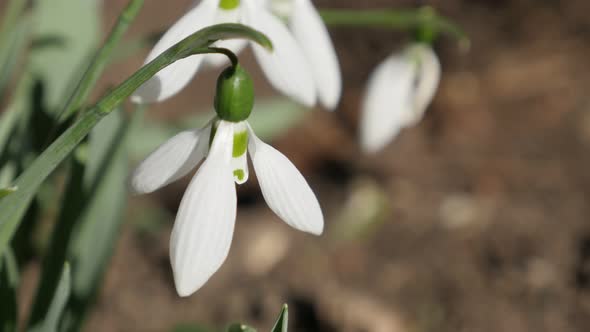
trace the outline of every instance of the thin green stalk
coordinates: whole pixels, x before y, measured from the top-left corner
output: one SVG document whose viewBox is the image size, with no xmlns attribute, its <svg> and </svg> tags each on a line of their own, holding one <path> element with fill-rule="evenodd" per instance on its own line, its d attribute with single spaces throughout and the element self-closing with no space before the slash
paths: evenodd
<svg viewBox="0 0 590 332">
<path fill-rule="evenodd" d="M 18 57 L 25 48 L 27 36 L 30 25 L 30 18 L 23 19 L 23 15 L 27 1 L 23 0 L 13 0 L 6 6 L 6 11 L 2 18 L 2 24 L 0 28 L 0 94 L 2 94 L 12 75 Z"/>
<path fill-rule="evenodd" d="M 58 123 L 62 123 L 74 113 L 78 111 L 87 98 L 109 62 L 113 52 L 130 25 L 138 14 L 143 5 L 144 0 L 131 0 L 120 16 L 116 24 L 109 35 L 103 46 L 98 52 L 89 66 L 76 89 L 63 108 L 58 119 Z"/>
<path fill-rule="evenodd" d="M 101 119 L 112 111 L 132 94 L 139 87 L 162 69 L 176 61 L 192 55 L 211 52 L 209 45 L 220 39 L 247 38 L 271 50 L 273 45 L 268 38 L 259 32 L 240 24 L 219 24 L 202 29 L 178 43 L 139 70 L 97 103 L 45 150 L 15 182 L 15 185 L 19 187 L 18 191 L 0 201 L 0 255 L 3 253 L 19 225 L 27 207 L 42 183 L 71 152 Z"/>
<path fill-rule="evenodd" d="M 320 12 L 322 18 L 327 25 L 338 27 L 370 27 L 396 29 L 419 29 L 423 27 L 428 27 L 434 31 L 446 34 L 456 39 L 462 44 L 468 43 L 469 39 L 465 32 L 458 26 L 446 18 L 440 16 L 430 7 L 424 7 L 417 10 L 352 10 L 330 9 L 322 9 Z"/>
<path fill-rule="evenodd" d="M 9 40 L 14 27 L 18 21 L 18 20 L 25 9 L 27 4 L 27 0 L 12 0 L 7 6 L 5 14 L 2 18 L 2 25 L 0 28 L 0 47 L 4 47 Z"/>
</svg>

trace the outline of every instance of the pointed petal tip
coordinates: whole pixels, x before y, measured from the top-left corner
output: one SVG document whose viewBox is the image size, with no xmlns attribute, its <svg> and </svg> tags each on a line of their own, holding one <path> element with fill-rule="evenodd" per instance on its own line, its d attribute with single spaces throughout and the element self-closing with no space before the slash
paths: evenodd
<svg viewBox="0 0 590 332">
<path fill-rule="evenodd" d="M 133 196 L 137 196 L 151 193 L 155 191 L 156 190 L 151 190 L 151 189 L 144 186 L 142 186 L 141 182 L 134 178 L 133 174 L 132 174 L 127 181 L 127 189 L 129 193 Z"/>
<path fill-rule="evenodd" d="M 331 100 L 323 100 L 322 99 L 321 104 L 325 109 L 326 110 L 330 112 L 334 112 L 338 108 L 340 100 L 340 95 L 337 95 L 339 96 Z"/>
<path fill-rule="evenodd" d="M 365 154 L 369 155 L 373 155 L 380 151 L 384 149 L 390 141 L 390 140 L 378 142 L 375 141 L 371 138 L 361 138 L 360 147 L 361 151 Z"/>
<path fill-rule="evenodd" d="M 201 288 L 201 285 L 195 285 L 194 282 L 192 283 L 189 281 L 174 274 L 174 279 L 175 287 L 177 294 L 181 297 L 185 298 L 190 296 L 196 292 L 197 290 Z"/>
<path fill-rule="evenodd" d="M 307 231 L 309 233 L 316 236 L 320 236 L 323 234 L 324 230 L 324 223 L 322 219 L 321 223 L 313 223 L 317 226 Z"/>
</svg>

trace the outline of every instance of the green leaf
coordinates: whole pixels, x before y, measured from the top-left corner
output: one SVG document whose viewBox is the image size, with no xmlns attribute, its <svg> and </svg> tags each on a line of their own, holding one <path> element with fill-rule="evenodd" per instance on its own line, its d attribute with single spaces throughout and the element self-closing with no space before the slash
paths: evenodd
<svg viewBox="0 0 590 332">
<path fill-rule="evenodd" d="M 13 193 L 17 191 L 19 189 L 16 187 L 10 187 L 8 188 L 0 188 L 0 199 Z"/>
<path fill-rule="evenodd" d="M 287 304 L 284 304 L 278 319 L 273 328 L 270 332 L 287 332 L 288 330 L 288 308 Z"/>
<path fill-rule="evenodd" d="M 0 331 L 10 332 L 17 331 L 18 316 L 17 293 L 18 281 L 19 277 L 17 264 L 14 256 L 12 250 L 8 250 L 2 259 L 0 259 L 0 300 L 0 326 Z"/>
<path fill-rule="evenodd" d="M 6 30 L 11 32 L 5 36 L 0 38 L 0 93 L 1 95 L 10 81 L 12 75 L 18 68 L 18 64 L 27 46 L 31 28 L 31 21 L 30 17 L 24 17 Z M 26 1 L 20 1 L 24 3 Z"/>
<path fill-rule="evenodd" d="M 72 151 L 102 118 L 110 113 L 135 91 L 142 84 L 162 69 L 180 59 L 197 54 L 211 53 L 208 46 L 218 40 L 224 39 L 243 38 L 249 39 L 271 50 L 272 45 L 269 39 L 262 34 L 248 27 L 238 24 L 220 24 L 205 28 L 193 34 L 169 49 L 138 71 L 103 98 L 47 148 L 15 182 L 20 190 L 0 201 L 0 254 L 2 254 L 17 228 L 26 209 L 41 184 Z"/>
<path fill-rule="evenodd" d="M 34 40 L 38 42 L 51 41 L 46 47 L 38 48 L 31 55 L 31 70 L 36 78 L 45 82 L 45 97 L 50 110 L 56 111 L 62 103 L 63 98 L 69 95 L 72 88 L 72 84 L 80 78 L 80 70 L 97 44 L 101 28 L 99 11 L 102 1 L 96 0 L 36 0 L 33 12 L 35 23 Z"/>
<path fill-rule="evenodd" d="M 70 268 L 68 263 L 65 263 L 63 267 L 60 279 L 57 288 L 56 288 L 51 302 L 48 308 L 47 313 L 42 321 L 28 329 L 29 332 L 46 332 L 57 331 L 60 320 L 66 303 L 70 294 L 71 287 L 70 284 Z"/>
</svg>

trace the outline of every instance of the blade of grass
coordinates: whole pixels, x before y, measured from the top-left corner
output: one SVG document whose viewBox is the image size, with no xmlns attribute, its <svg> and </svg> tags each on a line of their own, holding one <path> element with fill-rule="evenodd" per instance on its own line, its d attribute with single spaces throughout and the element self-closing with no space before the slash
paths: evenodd
<svg viewBox="0 0 590 332">
<path fill-rule="evenodd" d="M 64 121 L 74 113 L 77 112 L 88 97 L 92 89 L 98 80 L 112 56 L 113 52 L 130 25 L 138 14 L 143 5 L 144 0 L 131 0 L 118 19 L 117 23 L 111 31 L 102 48 L 97 53 L 87 69 L 82 79 L 75 90 L 62 109 L 58 120 L 60 123 Z"/>
<path fill-rule="evenodd" d="M 15 33 L 19 20 L 25 9 L 27 4 L 27 0 L 11 0 L 9 4 L 7 5 L 5 13 L 1 19 L 2 24 L 0 28 L 0 68 L 3 68 L 8 60 L 11 51 L 11 47 L 15 40 Z"/>
<path fill-rule="evenodd" d="M 288 330 L 288 308 L 287 304 L 284 304 L 278 319 L 271 331 L 272 332 L 287 332 Z"/>
<path fill-rule="evenodd" d="M 31 201 L 40 185 L 71 152 L 102 118 L 108 114 L 125 100 L 141 85 L 162 69 L 180 59 L 197 54 L 210 53 L 208 46 L 220 39 L 245 38 L 258 43 L 267 48 L 272 50 L 272 44 L 266 36 L 248 27 L 238 24 L 220 24 L 205 28 L 188 37 L 175 45 L 138 71 L 97 103 L 45 150 L 15 182 L 20 189 L 14 194 L 7 197 L 0 202 L 0 255 L 5 251 L 8 242 L 13 236 L 28 205 Z"/>
<path fill-rule="evenodd" d="M 48 310 L 42 321 L 28 329 L 29 332 L 37 332 L 58 331 L 58 325 L 71 291 L 71 283 L 70 268 L 68 263 L 64 263 L 58 285 L 53 294 L 52 299 L 48 306 Z"/>
<path fill-rule="evenodd" d="M 19 277 L 17 264 L 12 250 L 7 250 L 4 256 L 0 261 L 0 300 L 0 326 L 0 331 L 10 332 L 17 331 L 18 316 L 17 293 L 18 281 Z"/>
<path fill-rule="evenodd" d="M 0 96 L 2 95 L 9 83 L 14 73 L 17 69 L 17 65 L 22 58 L 26 48 L 29 44 L 29 36 L 31 32 L 31 20 L 30 16 L 26 16 L 17 22 L 15 26 L 11 28 L 11 34 L 9 40 L 6 41 L 6 45 L 0 45 Z"/>
</svg>

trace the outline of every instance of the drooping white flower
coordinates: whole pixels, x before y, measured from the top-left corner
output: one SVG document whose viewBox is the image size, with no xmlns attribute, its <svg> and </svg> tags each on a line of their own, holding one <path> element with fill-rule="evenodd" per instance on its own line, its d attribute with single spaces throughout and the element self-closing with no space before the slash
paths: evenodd
<svg viewBox="0 0 590 332">
<path fill-rule="evenodd" d="M 270 208 L 285 222 L 296 229 L 318 235 L 323 232 L 323 216 L 317 199 L 302 175 L 286 157 L 274 148 L 262 142 L 254 133 L 246 121 L 232 122 L 216 119 L 201 129 L 181 132 L 161 146 L 141 163 L 131 175 L 130 183 L 134 193 L 149 193 L 188 174 L 200 161 L 204 160 L 188 187 L 181 202 L 172 232 L 170 246 L 170 257 L 177 291 L 180 296 L 188 296 L 200 288 L 219 268 L 227 257 L 233 234 L 237 203 L 235 183 L 242 184 L 248 179 L 247 151 L 249 153 L 265 199 Z"/>
<path fill-rule="evenodd" d="M 390 56 L 376 68 L 370 77 L 366 93 L 362 103 L 360 131 L 361 147 L 368 152 L 375 152 L 381 149 L 395 138 L 401 129 L 415 125 L 421 120 L 426 109 L 432 100 L 438 87 L 441 73 L 440 63 L 434 51 L 427 45 L 417 44 L 409 47 L 400 53 Z"/>
<path fill-rule="evenodd" d="M 270 52 L 255 43 L 242 40 L 219 41 L 215 46 L 227 48 L 237 53 L 250 43 L 261 67 L 270 82 L 277 90 L 309 107 L 315 105 L 318 99 L 327 109 L 335 109 L 341 94 L 341 74 L 335 51 L 326 27 L 310 0 L 203 0 L 196 2 L 188 12 L 173 25 L 156 45 L 147 58 L 146 63 L 152 60 L 176 43 L 193 33 L 209 25 L 221 23 L 242 23 L 260 31 L 268 36 L 274 45 L 274 51 Z M 196 55 L 177 62 L 161 71 L 137 90 L 133 97 L 134 102 L 145 103 L 165 100 L 177 93 L 188 84 L 204 61 L 212 65 L 220 65 L 226 61 L 224 57 L 219 55 Z"/>
</svg>

